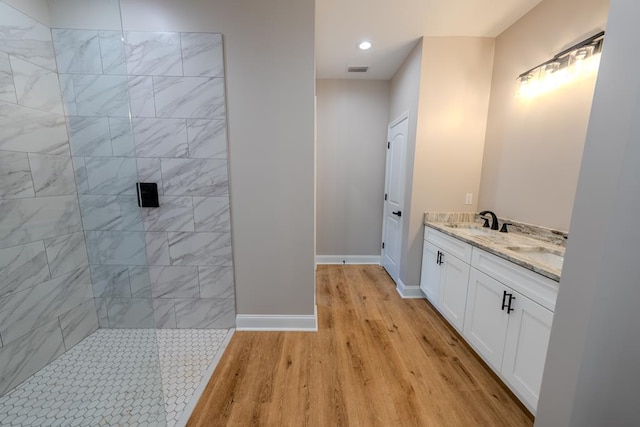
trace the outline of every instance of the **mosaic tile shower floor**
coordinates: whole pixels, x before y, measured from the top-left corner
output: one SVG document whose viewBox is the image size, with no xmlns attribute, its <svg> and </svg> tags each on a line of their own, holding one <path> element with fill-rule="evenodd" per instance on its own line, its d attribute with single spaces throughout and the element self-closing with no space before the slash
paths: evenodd
<svg viewBox="0 0 640 427">
<path fill-rule="evenodd" d="M 0 399 L 0 426 L 175 426 L 178 422 L 217 354 L 223 352 L 230 331 L 225 329 L 205 330 L 100 329 Z"/>
</svg>

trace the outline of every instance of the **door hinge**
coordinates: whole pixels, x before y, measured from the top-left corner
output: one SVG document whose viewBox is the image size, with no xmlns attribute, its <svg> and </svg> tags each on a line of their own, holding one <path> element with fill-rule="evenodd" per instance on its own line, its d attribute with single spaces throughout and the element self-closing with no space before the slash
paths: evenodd
<svg viewBox="0 0 640 427">
<path fill-rule="evenodd" d="M 388 197 L 387 193 L 385 193 L 384 200 L 387 201 Z"/>
<path fill-rule="evenodd" d="M 385 247 L 385 243 L 383 241 L 382 243 L 382 249 L 386 248 Z"/>
<path fill-rule="evenodd" d="M 388 142 L 388 147 L 386 148 L 390 149 L 390 142 Z"/>
</svg>

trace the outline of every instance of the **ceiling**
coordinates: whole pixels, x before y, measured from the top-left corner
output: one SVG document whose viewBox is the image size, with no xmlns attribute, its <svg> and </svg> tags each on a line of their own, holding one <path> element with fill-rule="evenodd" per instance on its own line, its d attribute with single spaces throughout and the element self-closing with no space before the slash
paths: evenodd
<svg viewBox="0 0 640 427">
<path fill-rule="evenodd" d="M 420 38 L 424 36 L 460 36 L 495 37 L 538 4 L 542 0 L 316 0 L 316 36 L 317 78 L 357 78 L 387 80 L 391 78 Z M 347 73 L 347 66 L 356 66 L 369 65 L 369 72 L 361 74 Z M 369 40 L 374 46 L 367 51 L 361 51 L 356 46 L 363 40 Z"/>
</svg>

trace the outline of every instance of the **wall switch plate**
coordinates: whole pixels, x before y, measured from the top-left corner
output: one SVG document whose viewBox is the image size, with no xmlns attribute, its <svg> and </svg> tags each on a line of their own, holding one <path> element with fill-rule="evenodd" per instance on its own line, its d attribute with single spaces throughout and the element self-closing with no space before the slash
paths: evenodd
<svg viewBox="0 0 640 427">
<path fill-rule="evenodd" d="M 466 193 L 465 202 L 466 205 L 471 205 L 473 202 L 473 193 Z"/>
</svg>

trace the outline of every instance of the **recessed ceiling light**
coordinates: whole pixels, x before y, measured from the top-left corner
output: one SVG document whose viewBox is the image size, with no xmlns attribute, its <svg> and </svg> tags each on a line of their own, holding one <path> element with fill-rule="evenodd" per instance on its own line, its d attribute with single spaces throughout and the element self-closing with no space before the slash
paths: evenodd
<svg viewBox="0 0 640 427">
<path fill-rule="evenodd" d="M 368 41 L 363 41 L 357 46 L 362 50 L 367 50 L 371 48 L 372 46 L 372 44 Z"/>
</svg>

